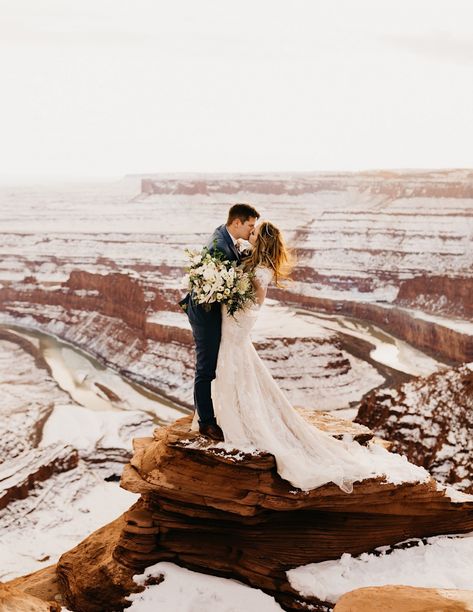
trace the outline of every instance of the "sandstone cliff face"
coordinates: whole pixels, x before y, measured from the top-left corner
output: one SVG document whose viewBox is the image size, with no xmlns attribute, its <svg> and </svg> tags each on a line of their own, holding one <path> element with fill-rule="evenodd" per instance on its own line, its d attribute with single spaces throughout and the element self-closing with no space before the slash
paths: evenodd
<svg viewBox="0 0 473 612">
<path fill-rule="evenodd" d="M 471 320 L 473 316 L 473 278 L 465 277 L 426 276 L 422 275 L 401 282 L 395 303 L 404 306 L 423 310 L 432 314 L 455 315 Z"/>
<path fill-rule="evenodd" d="M 360 303 L 360 313 L 385 322 L 385 328 L 396 334 L 398 325 L 406 340 L 415 342 L 421 330 L 419 348 L 436 352 L 453 360 L 469 360 L 472 351 L 466 340 L 444 329 L 440 322 L 422 325 L 407 338 L 413 317 L 405 313 L 386 316 L 384 304 L 396 304 L 408 310 L 419 309 L 435 315 L 471 319 L 471 282 L 473 266 L 472 172 L 465 170 L 452 171 L 282 174 L 158 176 L 145 177 L 141 195 L 138 180 L 134 192 L 125 184 L 120 193 L 115 185 L 95 191 L 88 189 L 65 193 L 51 205 L 48 193 L 22 194 L 22 222 L 11 215 L 15 194 L 6 194 L 0 205 L 5 257 L 0 262 L 0 308 L 13 312 L 12 303 L 48 304 L 51 316 L 54 300 L 68 308 L 101 312 L 143 331 L 143 307 L 173 311 L 179 291 L 179 281 L 185 261 L 184 247 L 200 247 L 214 227 L 224 221 L 230 203 L 252 200 L 264 215 L 280 225 L 299 254 L 294 283 L 281 299 L 303 305 L 325 303 L 328 310 L 349 314 L 353 303 Z M 64 295 L 51 296 L 49 303 L 43 293 L 59 291 L 58 283 L 63 283 Z M 39 220 L 36 212 L 39 205 L 52 213 Z M 81 278 L 82 274 L 96 274 L 97 288 L 83 289 L 94 285 L 92 277 Z M 112 274 L 119 272 L 130 279 L 129 287 L 124 279 Z M 134 281 L 139 279 L 143 294 Z M 436 334 L 431 327 L 440 327 Z M 108 280 L 97 278 L 110 275 Z"/>
<path fill-rule="evenodd" d="M 61 286 L 51 289 L 41 289 L 31 282 L 28 287 L 16 288 L 9 286 L 0 289 L 0 308 L 10 316 L 12 321 L 22 322 L 52 333 L 75 344 L 128 377 L 153 389 L 181 405 L 193 406 L 192 391 L 194 371 L 194 349 L 192 335 L 187 319 L 177 306 L 177 302 L 182 293 L 177 288 L 164 291 L 123 274 L 102 275 L 76 271 Z M 370 365 L 348 354 L 335 334 L 321 331 L 309 338 L 303 329 L 299 332 L 281 332 L 281 315 L 275 314 L 273 329 L 255 339 L 255 346 L 273 375 L 293 402 L 302 405 L 312 405 L 314 389 L 319 389 L 323 404 L 321 408 L 330 409 L 344 407 L 384 380 Z M 166 315 L 161 322 L 153 317 L 157 314 Z"/>
<path fill-rule="evenodd" d="M 60 612 L 62 608 L 61 605 L 56 602 L 52 601 L 47 602 L 37 597 L 27 594 L 22 591 L 0 583 L 0 609 L 4 612 Z"/>
<path fill-rule="evenodd" d="M 424 315 L 421 310 L 415 310 L 385 303 L 381 304 L 375 304 L 362 301 L 344 301 L 319 298 L 291 292 L 284 294 L 280 290 L 274 289 L 267 294 L 277 299 L 284 298 L 287 302 L 304 308 L 323 311 L 334 314 L 351 316 L 361 320 L 370 322 L 392 334 L 396 337 L 427 353 L 452 362 L 468 362 L 473 360 L 473 339 L 471 323 L 466 321 L 456 326 L 447 318 L 437 317 L 430 319 Z"/>
<path fill-rule="evenodd" d="M 441 482 L 448 483 L 465 492 L 473 492 L 473 440 L 471 434 L 471 416 L 473 412 L 473 372 L 471 367 L 464 365 L 437 373 L 425 378 L 419 378 L 395 388 L 376 391 L 368 395 L 361 404 L 356 421 L 365 425 L 381 436 L 392 441 L 395 449 L 404 454 L 413 462 L 424 467 Z"/>
<path fill-rule="evenodd" d="M 473 198 L 473 173 L 466 171 L 410 172 L 378 171 L 376 172 L 346 173 L 337 172 L 317 173 L 299 173 L 295 175 L 278 175 L 270 173 L 248 177 L 241 175 L 221 175 L 217 178 L 210 176 L 175 178 L 167 178 L 160 175 L 141 179 L 141 192 L 148 194 L 185 195 L 198 195 L 250 193 L 274 195 L 303 195 L 316 193 L 320 191 L 344 191 L 350 188 L 362 193 L 367 191 L 372 194 L 383 194 L 391 198 L 428 196 L 435 197 Z"/>
<path fill-rule="evenodd" d="M 159 177 L 142 179 L 142 194 L 164 213 L 167 202 L 178 201 L 181 206 L 188 200 L 219 203 L 240 197 L 241 201 L 252 201 L 262 209 L 263 216 L 269 216 L 287 232 L 298 253 L 297 273 L 307 295 L 343 299 L 343 293 L 354 293 L 390 301 L 395 298 L 400 284 L 409 279 L 422 276 L 442 278 L 460 277 L 471 278 L 473 251 L 471 247 L 473 182 L 471 172 L 422 172 L 325 173 L 281 176 L 273 175 L 217 177 L 207 176 L 196 178 L 191 176 L 178 179 Z M 443 299 L 449 303 L 450 313 L 460 317 L 468 316 L 464 310 L 466 301 L 456 299 L 457 289 L 445 282 L 442 292 Z"/>
<path fill-rule="evenodd" d="M 309 492 L 298 491 L 277 475 L 273 456 L 264 453 L 248 454 L 214 447 L 188 431 L 190 418 L 184 418 L 169 427 L 156 430 L 153 438 L 135 440 L 135 455 L 123 474 L 122 487 L 141 494 L 140 500 L 121 518 L 107 526 L 61 557 L 57 565 L 57 571 L 65 600 L 71 609 L 94 612 L 109 610 L 123 606 L 125 593 L 138 588 L 129 580 L 135 572 L 160 560 L 168 560 L 191 569 L 222 576 L 237 578 L 274 596 L 285 610 L 299 610 L 311 605 L 313 610 L 325 610 L 331 606 L 314 598 L 304 598 L 290 586 L 286 576 L 287 569 L 306 563 L 336 558 L 346 551 L 355 554 L 412 537 L 451 532 L 467 532 L 473 528 L 473 505 L 470 501 L 455 503 L 432 482 L 393 485 L 375 478 L 355 484 L 353 494 L 345 494 L 334 485 L 325 485 Z"/>
</svg>

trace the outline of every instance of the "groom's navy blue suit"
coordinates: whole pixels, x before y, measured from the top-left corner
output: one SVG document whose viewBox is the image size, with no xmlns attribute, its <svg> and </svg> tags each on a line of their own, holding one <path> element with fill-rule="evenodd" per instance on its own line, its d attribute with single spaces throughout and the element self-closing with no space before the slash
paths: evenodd
<svg viewBox="0 0 473 612">
<path fill-rule="evenodd" d="M 188 294 L 180 303 L 186 310 L 192 329 L 196 350 L 196 360 L 194 390 L 194 404 L 198 414 L 200 424 L 204 425 L 216 423 L 211 394 L 211 382 L 215 377 L 216 368 L 221 336 L 221 306 L 217 303 L 213 303 L 208 311 L 201 305 L 195 303 L 192 298 L 192 294 Z M 221 225 L 215 231 L 206 246 L 212 254 L 216 250 L 222 252 L 228 260 L 240 262 L 240 256 L 225 225 Z"/>
</svg>

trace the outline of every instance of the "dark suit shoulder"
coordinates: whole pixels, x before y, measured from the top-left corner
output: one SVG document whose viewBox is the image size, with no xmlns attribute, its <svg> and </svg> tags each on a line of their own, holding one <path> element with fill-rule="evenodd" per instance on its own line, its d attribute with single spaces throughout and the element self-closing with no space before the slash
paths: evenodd
<svg viewBox="0 0 473 612">
<path fill-rule="evenodd" d="M 227 233 L 224 225 L 217 227 L 213 233 L 206 245 L 210 252 L 212 253 L 216 250 L 222 252 L 228 259 L 233 260 L 235 259 L 235 255 L 229 245 L 228 240 L 225 234 Z"/>
</svg>

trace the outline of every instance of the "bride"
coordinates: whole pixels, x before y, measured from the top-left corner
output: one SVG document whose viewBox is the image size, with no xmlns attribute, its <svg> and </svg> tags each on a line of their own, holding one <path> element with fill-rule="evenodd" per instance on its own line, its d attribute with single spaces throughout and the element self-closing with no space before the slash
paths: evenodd
<svg viewBox="0 0 473 612">
<path fill-rule="evenodd" d="M 367 449 L 352 440 L 338 440 L 307 422 L 292 406 L 259 357 L 251 341 L 250 333 L 256 321 L 271 281 L 280 287 L 280 281 L 287 277 L 290 264 L 290 256 L 280 230 L 270 222 L 264 221 L 251 232 L 249 240 L 253 248 L 251 254 L 244 262 L 246 268 L 254 271 L 255 303 L 231 316 L 227 314 L 223 305 L 222 320 L 222 332 L 215 379 L 212 383 L 212 397 L 216 419 L 223 432 L 225 442 L 217 444 L 242 449 L 266 451 L 274 455 L 279 475 L 300 489 L 309 490 L 330 482 L 336 483 L 344 492 L 351 492 L 355 481 L 387 474 L 392 481 L 426 480 L 427 471 L 407 463 L 404 457 L 388 452 L 377 444 Z M 195 417 L 192 429 L 198 429 Z"/>
</svg>

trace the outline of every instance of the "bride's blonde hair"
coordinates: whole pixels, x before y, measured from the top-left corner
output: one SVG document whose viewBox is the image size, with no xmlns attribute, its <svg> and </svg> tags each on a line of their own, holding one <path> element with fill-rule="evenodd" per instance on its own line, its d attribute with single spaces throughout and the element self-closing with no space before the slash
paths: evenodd
<svg viewBox="0 0 473 612">
<path fill-rule="evenodd" d="M 295 258 L 292 252 L 286 245 L 281 231 L 269 221 L 263 221 L 259 226 L 259 230 L 255 244 L 250 255 L 245 259 L 244 264 L 246 269 L 253 269 L 260 265 L 265 266 L 273 270 L 274 274 L 274 281 L 277 287 L 282 287 L 281 280 L 288 279 L 294 265 Z"/>
</svg>

